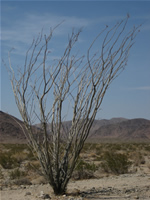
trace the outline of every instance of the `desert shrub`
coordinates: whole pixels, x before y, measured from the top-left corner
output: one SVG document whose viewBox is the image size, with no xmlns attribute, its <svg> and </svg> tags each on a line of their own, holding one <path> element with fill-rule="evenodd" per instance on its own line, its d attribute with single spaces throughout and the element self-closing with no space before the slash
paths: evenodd
<svg viewBox="0 0 150 200">
<path fill-rule="evenodd" d="M 28 178 L 20 178 L 16 180 L 15 179 L 14 184 L 19 185 L 32 185 L 32 184 Z"/>
<path fill-rule="evenodd" d="M 84 146 L 82 150 L 82 153 L 89 153 L 94 152 L 98 145 L 99 144 L 91 143 L 88 143 L 84 144 Z"/>
<path fill-rule="evenodd" d="M 122 150 L 123 145 L 121 144 L 113 144 L 111 145 L 111 149 L 114 153 L 114 151 L 118 151 Z"/>
<path fill-rule="evenodd" d="M 94 173 L 98 168 L 98 166 L 97 166 L 93 163 L 88 163 L 84 161 L 81 159 L 79 159 L 76 165 L 75 170 L 72 176 L 73 179 L 77 180 L 82 179 L 86 179 L 95 178 Z"/>
<path fill-rule="evenodd" d="M 76 165 L 75 170 L 80 171 L 87 170 L 95 172 L 96 171 L 98 167 L 93 163 L 88 163 L 84 161 L 81 159 L 80 158 Z"/>
<path fill-rule="evenodd" d="M 0 162 L 1 166 L 5 169 L 12 169 L 20 165 L 19 164 L 17 160 L 17 159 L 12 157 L 11 154 L 2 153 L 0 157 Z"/>
<path fill-rule="evenodd" d="M 72 175 L 72 177 L 74 180 L 78 180 L 87 179 L 95 178 L 94 173 L 92 171 L 86 170 L 77 170 L 79 171 L 74 171 Z"/>
<path fill-rule="evenodd" d="M 20 152 L 21 152 L 25 149 L 26 149 L 30 148 L 25 144 L 4 144 L 4 147 L 8 150 L 13 154 Z"/>
<path fill-rule="evenodd" d="M 150 171 L 150 164 L 147 165 L 147 166 Z"/>
<path fill-rule="evenodd" d="M 28 155 L 28 160 L 36 160 L 36 158 L 32 151 L 31 150 L 30 148 L 28 153 L 27 157 Z"/>
<path fill-rule="evenodd" d="M 0 170 L 0 179 L 4 178 L 3 177 L 3 174 L 1 168 Z"/>
<path fill-rule="evenodd" d="M 131 159 L 132 159 L 135 166 L 140 166 L 141 164 L 145 164 L 145 159 L 143 155 L 139 152 L 135 152 L 131 155 Z"/>
<path fill-rule="evenodd" d="M 131 166 L 131 162 L 129 160 L 128 162 L 128 157 L 124 154 L 118 153 L 114 153 L 106 152 L 103 157 L 103 161 L 101 165 L 101 167 L 104 171 L 109 173 L 110 172 L 118 175 L 121 174 L 127 173 L 130 166 Z"/>
<path fill-rule="evenodd" d="M 146 145 L 148 146 L 145 146 L 145 150 L 148 151 L 150 151 L 150 145 Z"/>
<path fill-rule="evenodd" d="M 103 146 L 102 145 L 98 145 L 95 149 L 96 150 L 96 154 L 99 155 L 101 154 L 103 150 Z"/>
<path fill-rule="evenodd" d="M 14 154 L 13 153 L 12 158 L 17 159 L 15 160 L 19 163 L 22 163 L 23 161 L 28 160 L 28 154 L 26 153 L 20 152 L 22 153 L 18 152 Z"/>
<path fill-rule="evenodd" d="M 10 172 L 9 176 L 11 177 L 9 178 L 13 180 L 14 179 L 20 179 L 18 178 L 22 177 L 26 175 L 25 172 L 22 171 L 17 168 L 17 169 L 14 170 Z"/>
<path fill-rule="evenodd" d="M 25 167 L 26 170 L 29 171 L 39 171 L 40 169 L 40 164 L 38 161 L 37 163 L 35 162 L 30 163 L 32 162 L 28 162 L 26 166 Z"/>
</svg>

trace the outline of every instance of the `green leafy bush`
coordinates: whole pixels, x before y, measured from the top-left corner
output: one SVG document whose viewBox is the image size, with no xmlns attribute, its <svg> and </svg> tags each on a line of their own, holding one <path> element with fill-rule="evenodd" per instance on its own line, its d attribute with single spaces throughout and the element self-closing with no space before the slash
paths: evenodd
<svg viewBox="0 0 150 200">
<path fill-rule="evenodd" d="M 106 152 L 103 157 L 103 161 L 101 165 L 102 169 L 106 172 L 111 173 L 117 174 L 116 175 L 128 173 L 128 170 L 132 163 L 129 160 L 128 162 L 128 157 L 124 154 L 118 153 L 114 153 Z"/>
</svg>

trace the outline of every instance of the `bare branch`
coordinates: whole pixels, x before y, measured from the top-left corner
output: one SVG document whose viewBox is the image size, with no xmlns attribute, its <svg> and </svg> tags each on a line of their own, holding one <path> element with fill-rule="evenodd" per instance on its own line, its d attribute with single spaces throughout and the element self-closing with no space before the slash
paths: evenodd
<svg viewBox="0 0 150 200">
<path fill-rule="evenodd" d="M 43 29 L 36 39 L 34 39 L 26 54 L 23 71 L 18 70 L 18 76 L 12 66 L 10 56 L 11 50 L 8 55 L 9 63 L 9 69 L 6 65 L 9 74 L 15 99 L 26 129 L 27 137 L 30 144 L 36 153 L 42 167 L 44 173 L 53 189 L 56 194 L 61 194 L 65 192 L 66 188 L 76 164 L 77 160 L 90 131 L 92 125 L 99 110 L 104 97 L 108 88 L 112 82 L 124 69 L 127 63 L 130 50 L 133 45 L 140 26 L 135 27 L 126 34 L 126 29 L 129 17 L 129 15 L 109 29 L 108 25 L 94 38 L 85 55 L 82 56 L 74 53 L 74 46 L 77 42 L 82 29 L 75 32 L 73 28 L 71 35 L 68 38 L 68 44 L 59 60 L 55 61 L 55 64 L 47 63 L 50 52 L 49 49 L 49 44 L 54 32 L 63 22 L 51 29 L 48 35 L 43 35 Z M 65 128 L 64 116 L 67 115 L 68 109 L 72 114 L 71 125 Z M 33 122 L 40 122 L 40 133 L 35 134 L 32 127 Z M 103 37 L 100 51 L 94 52 L 94 45 Z M 68 108 L 65 114 L 64 110 L 67 104 Z"/>
</svg>

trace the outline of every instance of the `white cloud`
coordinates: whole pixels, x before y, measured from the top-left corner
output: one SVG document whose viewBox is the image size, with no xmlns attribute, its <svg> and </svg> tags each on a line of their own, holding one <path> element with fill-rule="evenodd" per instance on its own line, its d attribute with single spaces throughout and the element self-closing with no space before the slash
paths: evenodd
<svg viewBox="0 0 150 200">
<path fill-rule="evenodd" d="M 137 87 L 125 88 L 128 90 L 135 90 L 148 91 L 150 90 L 150 86 L 139 86 L 141 87 Z"/>
<path fill-rule="evenodd" d="M 22 18 L 10 22 L 10 26 L 3 26 L 1 32 L 2 36 L 0 39 L 2 43 L 3 51 L 3 52 L 7 52 L 13 47 L 17 50 L 16 54 L 17 54 L 23 55 L 31 44 L 33 40 L 34 37 L 37 37 L 39 32 L 43 29 L 43 34 L 48 34 L 50 30 L 50 28 L 54 28 L 56 26 L 60 23 L 63 22 L 54 32 L 54 37 L 57 40 L 58 37 L 65 36 L 67 40 L 68 33 L 71 33 L 73 27 L 77 30 L 82 27 L 84 28 L 85 27 L 89 29 L 93 30 L 93 26 L 98 26 L 102 25 L 102 29 L 105 25 L 120 19 L 124 19 L 124 16 L 105 16 L 101 18 L 91 19 L 86 18 L 82 17 L 72 16 L 58 15 L 47 13 L 43 13 L 45 14 L 27 14 Z M 84 42 L 84 37 L 79 37 L 79 43 Z"/>
<path fill-rule="evenodd" d="M 9 27 L 2 27 L 2 36 L 1 40 L 4 41 L 22 42 L 30 44 L 34 36 L 38 36 L 36 35 L 43 29 L 44 29 L 44 33 L 49 31 L 51 27 L 52 28 L 53 28 L 63 21 L 64 21 L 63 24 L 58 27 L 55 31 L 55 36 L 60 36 L 66 34 L 72 30 L 72 28 L 79 28 L 87 26 L 90 24 L 90 21 L 87 19 L 75 17 L 62 16 L 52 15 L 53 14 L 36 15 L 28 14 L 25 19 L 18 19 L 17 21 L 13 22 L 13 26 Z"/>
<path fill-rule="evenodd" d="M 55 36 L 58 36 L 65 35 L 71 32 L 72 28 L 78 29 L 83 27 L 87 27 L 92 28 L 93 25 L 99 25 L 101 24 L 106 25 L 106 24 L 116 20 L 124 18 L 123 16 L 105 16 L 101 18 L 95 19 L 82 18 L 75 16 L 63 16 L 52 14 L 46 13 L 42 14 L 26 14 L 26 15 L 23 20 L 22 18 L 15 21 L 11 21 L 11 22 L 10 26 L 4 27 L 2 27 L 2 36 L 1 40 L 4 41 L 10 41 L 23 42 L 27 44 L 31 44 L 31 43 L 33 36 L 37 36 L 37 35 L 42 29 L 43 28 L 44 29 L 44 33 L 49 31 L 51 27 L 52 28 L 53 28 L 63 21 L 62 25 L 59 26 L 55 31 Z"/>
<path fill-rule="evenodd" d="M 137 87 L 136 90 L 150 90 L 150 86 L 144 86 L 142 87 Z"/>
<path fill-rule="evenodd" d="M 55 29 L 54 34 L 54 38 L 56 39 L 61 36 L 65 35 L 67 40 L 68 33 L 71 33 L 73 27 L 74 28 L 78 30 L 79 28 L 88 26 L 93 22 L 89 20 L 88 19 L 76 17 L 62 16 L 51 14 L 46 14 L 46 13 L 42 15 L 28 14 L 23 18 L 19 19 L 15 21 L 11 21 L 10 26 L 3 26 L 1 32 L 1 36 L 0 40 L 2 45 L 3 51 L 4 54 L 10 50 L 13 46 L 16 50 L 17 51 L 13 52 L 19 55 L 24 55 L 26 51 L 32 43 L 33 39 L 37 37 L 39 33 L 43 28 L 43 34 L 48 34 L 50 30 L 50 28 L 54 28 L 56 26 L 60 23 L 63 22 L 59 27 Z M 80 38 L 79 42 L 83 42 L 83 38 Z M 3 21 L 5 20 L 4 18 Z"/>
</svg>

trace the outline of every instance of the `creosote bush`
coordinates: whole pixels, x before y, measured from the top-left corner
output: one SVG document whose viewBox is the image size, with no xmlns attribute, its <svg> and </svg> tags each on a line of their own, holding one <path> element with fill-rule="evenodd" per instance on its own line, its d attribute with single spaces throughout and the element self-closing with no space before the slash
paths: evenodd
<svg viewBox="0 0 150 200">
<path fill-rule="evenodd" d="M 95 178 L 94 173 L 98 168 L 98 166 L 97 166 L 93 163 L 88 163 L 81 159 L 79 159 L 76 165 L 75 170 L 72 176 L 73 179 L 77 180 L 86 179 Z"/>
<path fill-rule="evenodd" d="M 76 165 L 75 170 L 79 171 L 88 170 L 95 172 L 96 171 L 98 167 L 93 163 L 88 163 L 84 161 L 81 159 L 79 159 L 78 163 Z"/>
<path fill-rule="evenodd" d="M 128 157 L 124 154 L 118 153 L 114 153 L 106 152 L 103 157 L 103 161 L 101 165 L 101 167 L 105 172 L 110 173 L 116 174 L 116 175 L 128 173 L 128 170 L 132 163 L 128 160 Z"/>
</svg>

